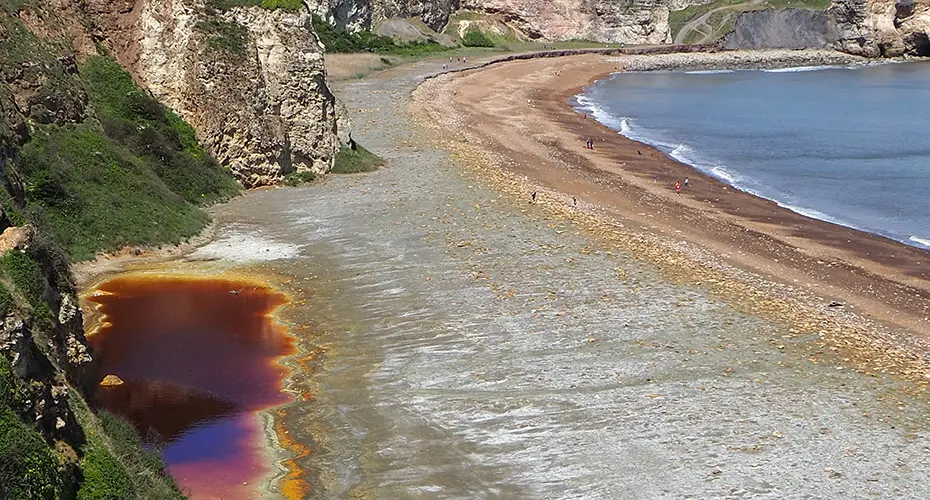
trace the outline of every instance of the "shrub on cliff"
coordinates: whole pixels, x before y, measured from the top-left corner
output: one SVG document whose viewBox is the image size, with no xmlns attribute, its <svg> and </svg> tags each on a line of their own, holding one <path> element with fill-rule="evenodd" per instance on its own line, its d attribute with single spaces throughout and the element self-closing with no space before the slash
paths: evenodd
<svg viewBox="0 0 930 500">
<path fill-rule="evenodd" d="M 16 380 L 6 356 L 0 355 L 0 498 L 56 499 L 59 482 L 57 462 L 50 449 L 37 431 L 19 419 L 11 409 L 17 399 Z"/>
<path fill-rule="evenodd" d="M 55 499 L 59 482 L 57 462 L 50 449 L 37 431 L 21 421 L 10 409 L 0 407 L 0 457 L 4 458 L 0 464 L 0 498 L 19 499 Z"/>
<path fill-rule="evenodd" d="M 375 170 L 383 164 L 383 160 L 379 157 L 357 144 L 354 150 L 348 147 L 342 147 L 335 159 L 331 173 L 355 173 L 370 172 Z"/>
<path fill-rule="evenodd" d="M 462 44 L 467 47 L 494 47 L 495 45 L 493 41 L 486 35 L 480 31 L 476 30 L 470 30 L 465 33 L 462 40 Z"/>
<path fill-rule="evenodd" d="M 209 219 L 196 206 L 223 200 L 237 193 L 239 188 L 230 174 L 219 166 L 198 142 L 194 130 L 179 117 L 133 83 L 131 77 L 109 58 L 91 57 L 79 70 L 100 125 L 89 122 L 76 124 L 35 126 L 31 141 L 24 145 L 14 166 L 24 185 L 24 213 L 42 229 L 48 229 L 75 260 L 92 258 L 95 253 L 133 245 L 148 245 L 178 242 L 199 232 Z"/>
<path fill-rule="evenodd" d="M 446 51 L 452 49 L 432 40 L 415 40 L 402 43 L 398 43 L 390 37 L 378 35 L 369 31 L 362 31 L 355 33 L 337 29 L 319 17 L 314 14 L 312 22 L 314 30 L 329 53 L 349 53 L 368 52 L 406 56 L 415 56 Z"/>
</svg>

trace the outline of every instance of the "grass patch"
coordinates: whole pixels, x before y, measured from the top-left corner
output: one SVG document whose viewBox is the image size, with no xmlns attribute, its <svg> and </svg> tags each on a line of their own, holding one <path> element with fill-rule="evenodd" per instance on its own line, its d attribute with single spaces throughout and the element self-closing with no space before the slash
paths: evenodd
<svg viewBox="0 0 930 500">
<path fill-rule="evenodd" d="M 291 187 L 295 187 L 312 182 L 316 179 L 316 175 L 311 171 L 300 171 L 287 174 L 282 180 L 282 184 Z"/>
<path fill-rule="evenodd" d="M 125 246 L 176 243 L 199 232 L 208 219 L 196 206 L 227 199 L 240 191 L 237 184 L 198 143 L 193 129 L 179 117 L 133 84 L 131 77 L 109 58 L 93 56 L 79 70 L 100 123 L 36 126 L 31 140 L 21 150 L 15 168 L 25 181 L 25 213 L 41 230 L 48 230 L 73 260 L 91 259 L 97 252 L 117 249 Z"/>
<path fill-rule="evenodd" d="M 331 173 L 344 174 L 370 172 L 375 170 L 384 163 L 382 159 L 359 145 L 357 145 L 355 150 L 348 147 L 342 147 L 335 159 Z"/>
<path fill-rule="evenodd" d="M 244 54 L 246 50 L 248 38 L 248 33 L 247 28 L 234 21 L 229 21 L 218 18 L 212 18 L 199 22 L 195 25 L 196 29 L 208 35 L 207 40 L 207 46 L 209 49 L 230 54 Z"/>
<path fill-rule="evenodd" d="M 112 500 L 136 498 L 136 490 L 132 481 L 125 469 L 107 447 L 99 436 L 91 435 L 84 449 L 84 456 L 81 462 L 84 479 L 77 493 L 77 500 Z"/>
<path fill-rule="evenodd" d="M 387 36 L 381 36 L 369 31 L 364 31 L 353 33 L 335 28 L 315 14 L 312 20 L 314 30 L 326 48 L 326 53 L 352 53 L 367 52 L 403 56 L 417 56 L 444 52 L 453 49 L 432 40 L 416 40 L 400 43 Z"/>
<path fill-rule="evenodd" d="M 263 8 L 271 10 L 278 9 L 294 12 L 302 11 L 306 8 L 301 0 L 264 0 L 260 3 Z"/>
<path fill-rule="evenodd" d="M 172 191 L 182 196 L 187 202 L 198 205 L 210 204 L 228 199 L 238 193 L 240 188 L 229 172 L 220 167 L 215 160 L 198 142 L 194 129 L 171 110 L 163 106 L 146 92 L 135 86 L 130 76 L 112 59 L 101 57 L 93 57 L 81 69 L 81 75 L 87 86 L 90 99 L 97 111 L 104 129 L 109 137 L 127 146 L 135 155 L 144 159 Z"/>
<path fill-rule="evenodd" d="M 0 283 L 0 321 L 8 315 L 12 311 L 15 304 L 14 298 L 7 288 Z M 0 387 L 0 402 L 2 402 L 2 387 Z"/>
<path fill-rule="evenodd" d="M 0 407 L 0 498 L 19 499 L 56 499 L 60 483 L 57 461 L 50 448 L 36 430 L 21 421 L 6 405 Z M 1 364 L 7 361 L 1 354 Z"/>
<path fill-rule="evenodd" d="M 146 448 L 130 423 L 120 417 L 105 411 L 95 414 L 90 410 L 80 395 L 72 391 L 70 398 L 77 418 L 87 436 L 87 443 L 84 448 L 85 455 L 81 464 L 85 477 L 78 494 L 78 499 L 106 499 L 143 498 L 147 500 L 172 500 L 185 498 L 173 479 L 165 470 L 163 461 L 158 450 L 150 450 Z"/>
<path fill-rule="evenodd" d="M 494 47 L 495 43 L 485 34 L 478 30 L 470 30 L 465 33 L 462 40 L 462 44 L 467 47 Z"/>
<path fill-rule="evenodd" d="M 31 306 L 36 309 L 47 307 L 44 298 L 46 283 L 39 264 L 31 255 L 17 250 L 12 250 L 0 257 L 0 270 L 14 286 L 26 299 Z M 9 297 L 12 305 L 12 297 L 9 291 L 3 289 Z"/>
<path fill-rule="evenodd" d="M 301 0 L 209 0 L 205 3 L 207 7 L 219 11 L 227 10 L 236 7 L 260 6 L 266 9 L 271 10 L 279 9 L 292 12 L 299 12 L 306 8 Z"/>
<path fill-rule="evenodd" d="M 207 221 L 207 216 L 168 188 L 144 160 L 136 157 L 94 128 L 83 124 L 63 127 L 50 126 L 41 131 L 23 149 L 18 167 L 27 180 L 27 210 L 40 228 L 49 230 L 74 260 L 90 259 L 99 251 L 108 251 L 131 245 L 149 245 L 161 243 L 176 243 L 199 232 Z"/>
</svg>

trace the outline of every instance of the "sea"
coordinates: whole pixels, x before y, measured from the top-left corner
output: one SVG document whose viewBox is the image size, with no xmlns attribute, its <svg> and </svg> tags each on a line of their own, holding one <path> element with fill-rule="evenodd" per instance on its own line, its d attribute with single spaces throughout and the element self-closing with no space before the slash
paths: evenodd
<svg viewBox="0 0 930 500">
<path fill-rule="evenodd" d="M 930 250 L 930 63 L 887 63 L 867 65 L 803 67 L 772 70 L 705 71 L 617 73 L 597 82 L 573 99 L 576 108 L 629 138 L 652 145 L 667 154 L 737 188 L 774 201 L 784 207 L 807 216 L 879 234 L 910 245 Z"/>
</svg>

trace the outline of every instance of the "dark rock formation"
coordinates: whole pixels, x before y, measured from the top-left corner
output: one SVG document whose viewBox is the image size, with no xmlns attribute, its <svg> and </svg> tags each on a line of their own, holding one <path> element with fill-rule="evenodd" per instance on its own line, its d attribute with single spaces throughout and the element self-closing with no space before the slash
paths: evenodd
<svg viewBox="0 0 930 500">
<path fill-rule="evenodd" d="M 785 9 L 748 12 L 738 16 L 734 31 L 725 37 L 724 47 L 728 49 L 750 49 L 783 48 L 797 49 L 808 48 L 829 48 L 835 38 L 833 25 L 825 12 L 800 9 Z"/>
</svg>

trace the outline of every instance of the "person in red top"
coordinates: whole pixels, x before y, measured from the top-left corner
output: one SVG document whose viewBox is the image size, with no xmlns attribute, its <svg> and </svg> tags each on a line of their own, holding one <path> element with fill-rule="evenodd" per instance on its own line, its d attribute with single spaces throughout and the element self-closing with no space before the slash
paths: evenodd
<svg viewBox="0 0 930 500">
<path fill-rule="evenodd" d="M 681 187 L 681 183 L 676 181 L 675 186 L 675 190 L 676 194 L 680 194 Z"/>
</svg>

